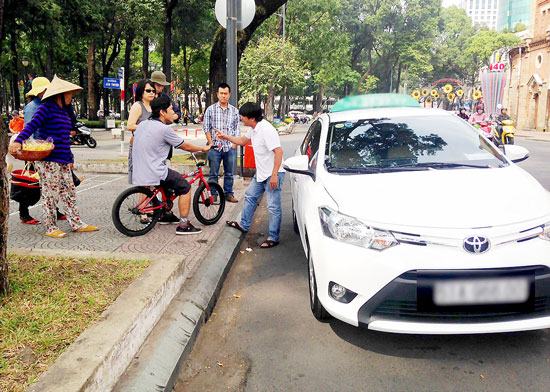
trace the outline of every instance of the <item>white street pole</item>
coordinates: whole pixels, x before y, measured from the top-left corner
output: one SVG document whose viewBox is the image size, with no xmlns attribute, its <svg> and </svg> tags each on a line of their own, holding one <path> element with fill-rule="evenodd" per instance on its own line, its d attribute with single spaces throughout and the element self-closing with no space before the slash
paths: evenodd
<svg viewBox="0 0 550 392">
<path fill-rule="evenodd" d="M 123 156 L 124 152 L 124 134 L 125 132 L 123 124 L 124 119 L 125 115 L 124 110 L 125 112 L 125 86 L 124 82 L 125 78 L 125 68 L 121 66 L 121 75 L 118 76 L 121 77 L 120 82 L 120 86 L 121 90 L 120 95 L 120 103 L 121 117 L 120 115 L 121 121 L 120 125 L 121 127 L 121 153 Z"/>
</svg>

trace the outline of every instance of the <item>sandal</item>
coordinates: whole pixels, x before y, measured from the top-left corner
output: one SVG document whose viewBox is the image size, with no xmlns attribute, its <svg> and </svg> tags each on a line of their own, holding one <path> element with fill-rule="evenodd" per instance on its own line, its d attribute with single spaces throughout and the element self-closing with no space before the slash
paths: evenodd
<svg viewBox="0 0 550 392">
<path fill-rule="evenodd" d="M 99 229 L 98 227 L 91 225 L 85 225 L 73 231 L 77 232 L 82 233 L 98 231 Z"/>
<path fill-rule="evenodd" d="M 226 221 L 226 225 L 227 225 L 240 231 L 245 234 L 248 232 L 242 228 L 239 224 L 238 222 L 234 221 Z"/>
<path fill-rule="evenodd" d="M 53 231 L 45 234 L 47 236 L 53 238 L 64 238 L 68 234 L 59 229 L 57 229 Z"/>
<path fill-rule="evenodd" d="M 40 221 L 34 218 L 29 218 L 25 219 L 21 219 L 21 223 L 31 225 L 36 225 L 40 224 Z"/>
<path fill-rule="evenodd" d="M 280 243 L 278 241 L 266 240 L 260 245 L 260 248 L 265 249 L 271 248 L 276 246 Z"/>
</svg>

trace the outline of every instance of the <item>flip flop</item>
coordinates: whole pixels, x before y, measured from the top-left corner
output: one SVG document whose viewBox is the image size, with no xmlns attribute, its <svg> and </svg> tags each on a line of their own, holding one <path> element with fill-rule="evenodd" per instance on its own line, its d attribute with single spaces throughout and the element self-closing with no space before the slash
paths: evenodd
<svg viewBox="0 0 550 392">
<path fill-rule="evenodd" d="M 32 219 L 22 220 L 20 221 L 24 224 L 32 225 L 36 225 L 40 224 L 40 221 L 34 218 L 30 218 Z"/>
<path fill-rule="evenodd" d="M 280 243 L 278 241 L 266 240 L 260 245 L 260 248 L 265 249 L 271 248 L 276 246 Z"/>
<path fill-rule="evenodd" d="M 246 234 L 248 232 L 242 228 L 239 224 L 238 222 L 234 221 L 226 221 L 226 225 L 236 229 Z"/>
<path fill-rule="evenodd" d="M 66 237 L 67 234 L 64 232 L 58 229 L 57 229 L 45 234 L 47 236 L 53 238 L 62 238 Z"/>
</svg>

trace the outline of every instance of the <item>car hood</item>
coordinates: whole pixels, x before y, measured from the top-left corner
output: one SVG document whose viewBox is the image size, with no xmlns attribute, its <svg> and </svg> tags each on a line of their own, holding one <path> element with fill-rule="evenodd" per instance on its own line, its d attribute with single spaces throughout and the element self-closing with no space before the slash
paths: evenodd
<svg viewBox="0 0 550 392">
<path fill-rule="evenodd" d="M 443 228 L 473 228 L 505 225 L 528 221 L 550 215 L 550 193 L 529 174 L 514 164 L 505 168 L 491 169 L 456 169 L 357 175 L 339 175 L 326 173 L 326 180 L 322 179 L 324 187 L 338 205 L 340 212 L 360 219 L 368 223 L 373 223 L 420 227 Z"/>
</svg>

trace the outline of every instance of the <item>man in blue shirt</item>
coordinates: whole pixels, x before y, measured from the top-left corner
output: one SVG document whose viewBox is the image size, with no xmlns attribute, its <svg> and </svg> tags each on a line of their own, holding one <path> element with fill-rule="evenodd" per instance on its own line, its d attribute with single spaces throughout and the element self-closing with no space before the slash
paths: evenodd
<svg viewBox="0 0 550 392">
<path fill-rule="evenodd" d="M 30 91 L 26 94 L 26 97 L 31 99 L 24 108 L 24 123 L 29 124 L 41 103 L 41 99 L 45 91 L 50 84 L 50 82 L 47 78 L 43 77 L 37 77 L 32 80 L 32 87 Z M 41 139 L 39 130 L 32 135 L 36 139 Z"/>
</svg>

